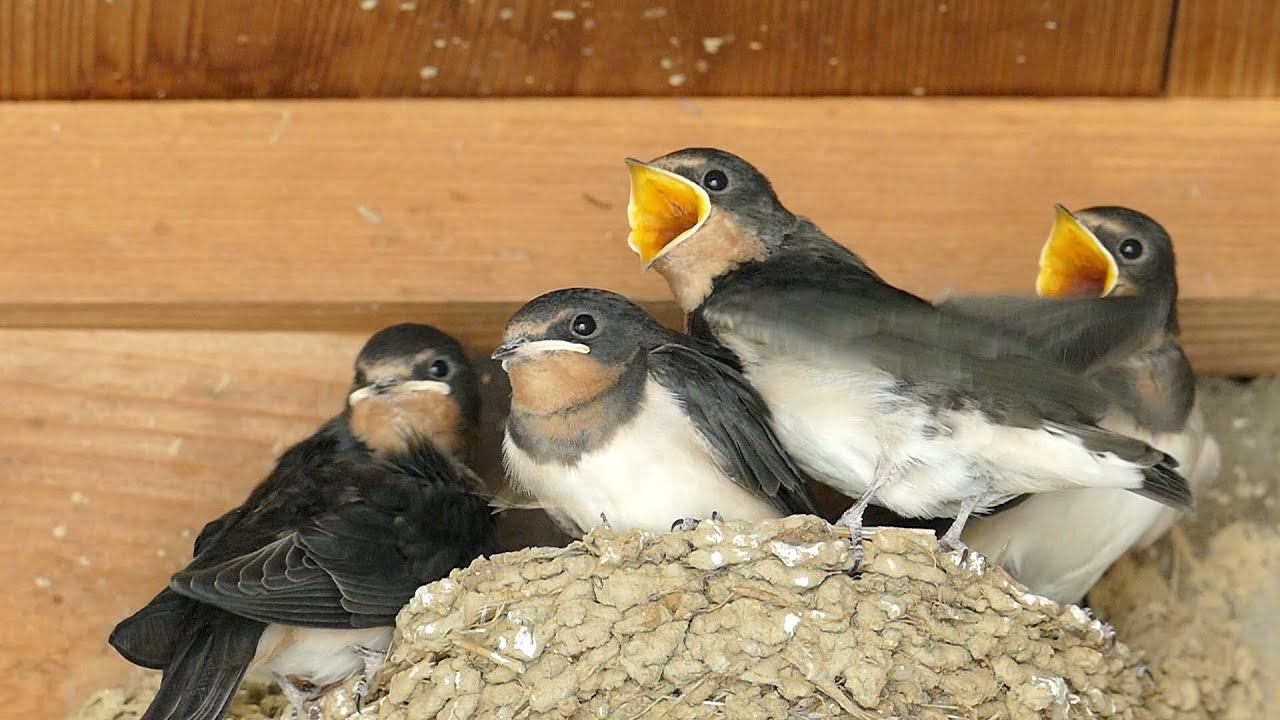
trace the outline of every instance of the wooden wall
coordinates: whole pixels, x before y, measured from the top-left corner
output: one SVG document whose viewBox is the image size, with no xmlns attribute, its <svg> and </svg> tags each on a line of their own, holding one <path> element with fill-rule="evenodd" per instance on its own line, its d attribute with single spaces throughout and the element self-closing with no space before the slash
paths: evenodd
<svg viewBox="0 0 1280 720">
<path fill-rule="evenodd" d="M 389 322 L 436 322 L 485 355 L 509 313 L 530 296 L 559 286 L 589 284 L 625 292 L 675 323 L 665 287 L 625 248 L 626 156 L 650 157 L 685 145 L 718 145 L 750 157 L 771 176 L 784 200 L 857 250 L 888 278 L 918 292 L 1028 292 L 1055 201 L 1074 207 L 1114 202 L 1145 210 L 1169 226 L 1179 251 L 1186 342 L 1198 370 L 1219 375 L 1280 371 L 1280 232 L 1273 216 L 1280 169 L 1280 105 L 1271 100 L 1280 80 L 1280 9 L 1265 0 L 929 0 L 416 0 L 13 0 L 0 4 L 0 100 L 0 140 L 0 492 L 0 550 L 7 590 L 0 598 L 0 692 L 14 716 L 56 717 L 129 669 L 103 642 L 112 624 L 151 596 L 188 555 L 193 531 L 238 500 L 269 468 L 276 453 L 340 407 L 352 357 L 366 334 Z M 503 413 L 501 375 L 490 388 L 489 448 Z"/>
</svg>

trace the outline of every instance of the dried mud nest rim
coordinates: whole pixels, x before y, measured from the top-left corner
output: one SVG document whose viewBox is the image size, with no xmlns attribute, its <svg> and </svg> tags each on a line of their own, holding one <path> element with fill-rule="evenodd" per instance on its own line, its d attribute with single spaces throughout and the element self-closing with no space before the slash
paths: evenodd
<svg viewBox="0 0 1280 720">
<path fill-rule="evenodd" d="M 1100 594 L 1136 643 L 1158 654 L 1146 673 L 1133 652 L 1084 611 L 1033 596 L 975 556 L 960 566 L 955 556 L 940 554 L 931 534 L 881 529 L 867 543 L 867 559 L 856 578 L 848 574 L 851 559 L 848 537 L 811 517 L 758 524 L 705 523 L 692 532 L 661 536 L 601 530 L 565 549 L 533 549 L 482 560 L 422 589 L 400 616 L 396 644 L 369 707 L 357 717 L 352 703 L 354 679 L 317 702 L 323 718 L 576 717 L 632 718 L 907 717 L 915 718 L 1134 717 L 1165 719 L 1258 717 L 1262 711 L 1254 663 L 1241 646 L 1239 621 L 1220 600 L 1251 592 L 1252 585 L 1223 594 L 1219 565 L 1258 544 L 1254 567 L 1236 574 L 1273 578 L 1280 539 L 1227 532 L 1215 541 L 1203 567 L 1182 578 L 1205 594 L 1180 604 L 1167 583 L 1148 573 L 1136 591 L 1104 581 Z M 121 688 L 99 691 L 73 716 L 78 720 L 135 720 L 143 714 L 158 684 L 158 673 L 143 673 Z M 273 720 L 290 715 L 283 697 L 262 687 L 246 687 L 227 716 L 231 720 Z M 1131 598 L 1138 608 L 1117 607 L 1116 598 Z"/>
<path fill-rule="evenodd" d="M 965 562 L 940 552 L 932 533 L 883 528 L 869 537 L 863 562 L 855 573 L 850 538 L 819 519 L 805 516 L 755 523 L 705 521 L 693 530 L 660 535 L 600 529 L 563 549 L 540 548 L 497 555 L 422 588 L 401 613 L 391 654 L 366 717 L 402 720 L 428 718 L 686 718 L 883 717 L 952 718 L 1131 717 L 1157 688 L 1135 653 L 1116 639 L 1110 628 L 1076 606 L 1063 607 L 1028 592 L 974 554 Z"/>
</svg>

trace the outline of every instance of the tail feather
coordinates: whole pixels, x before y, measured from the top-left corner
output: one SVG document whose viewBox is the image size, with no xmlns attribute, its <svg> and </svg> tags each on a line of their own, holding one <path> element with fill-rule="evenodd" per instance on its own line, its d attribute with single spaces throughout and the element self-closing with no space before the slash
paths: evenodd
<svg viewBox="0 0 1280 720">
<path fill-rule="evenodd" d="M 140 720 L 221 720 L 229 707 L 256 652 L 265 624 L 229 613 L 210 606 L 201 605 L 195 609 L 165 669 L 158 693 Z"/>
<path fill-rule="evenodd" d="M 195 602 L 166 588 L 141 609 L 115 626 L 108 640 L 121 656 L 133 664 L 150 669 L 162 669 L 169 664 Z"/>
<path fill-rule="evenodd" d="M 1143 482 L 1141 486 L 1130 490 L 1137 494 L 1181 511 L 1188 511 L 1194 509 L 1194 499 L 1192 491 L 1186 479 L 1175 469 L 1177 463 L 1170 458 L 1143 470 Z"/>
</svg>

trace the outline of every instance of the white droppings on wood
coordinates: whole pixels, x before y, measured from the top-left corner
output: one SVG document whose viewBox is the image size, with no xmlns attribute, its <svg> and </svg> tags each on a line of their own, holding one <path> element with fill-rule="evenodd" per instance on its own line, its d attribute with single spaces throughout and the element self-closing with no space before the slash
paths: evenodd
<svg viewBox="0 0 1280 720">
<path fill-rule="evenodd" d="M 563 22 L 568 22 L 576 19 L 576 12 L 572 10 L 560 9 L 561 10 L 556 10 L 551 13 L 551 17 L 555 20 Z"/>
<path fill-rule="evenodd" d="M 86 505 L 89 503 L 89 499 L 86 495 L 79 491 L 73 491 L 70 495 L 70 502 L 74 505 Z"/>
<path fill-rule="evenodd" d="M 673 87 L 679 87 L 685 84 L 687 77 L 684 73 L 676 73 L 668 76 L 668 83 Z"/>
<path fill-rule="evenodd" d="M 667 15 L 667 9 L 664 7 L 650 7 L 643 11 L 642 16 L 644 19 L 651 20 L 663 18 Z"/>
<path fill-rule="evenodd" d="M 509 7 L 503 7 L 498 12 L 498 18 L 503 21 L 509 21 L 514 15 L 514 10 Z"/>
<path fill-rule="evenodd" d="M 34 581 L 37 588 L 44 589 L 49 589 L 52 585 L 52 581 L 48 577 L 40 576 L 36 577 Z"/>
<path fill-rule="evenodd" d="M 1018 64 L 1024 64 L 1027 62 L 1027 58 L 1025 54 L 1018 54 L 1015 58 L 1015 62 Z"/>
<path fill-rule="evenodd" d="M 51 533 L 53 538 L 57 540 L 65 539 L 68 533 L 68 527 L 64 524 L 60 524 L 53 527 Z"/>
<path fill-rule="evenodd" d="M 77 563 L 80 567 L 84 567 L 86 568 L 90 567 L 92 563 L 89 557 L 83 555 L 77 556 Z"/>
<path fill-rule="evenodd" d="M 701 73 L 705 73 L 709 71 L 709 66 L 708 62 L 704 59 L 700 59 L 695 60 L 694 66 L 697 71 Z"/>
<path fill-rule="evenodd" d="M 423 81 L 430 80 L 438 76 L 439 72 L 438 67 L 430 65 L 421 68 L 418 74 Z"/>
<path fill-rule="evenodd" d="M 447 47 L 449 42 L 447 38 L 437 38 L 433 40 L 433 46 L 438 49 L 443 49 Z"/>
<path fill-rule="evenodd" d="M 912 88 L 911 92 L 913 96 L 920 97 L 926 95 L 926 89 L 922 86 L 917 86 Z"/>
<path fill-rule="evenodd" d="M 365 221 L 376 226 L 382 224 L 382 217 L 377 210 L 367 205 L 360 205 L 357 209 L 358 212 Z M 433 73 L 430 77 L 434 77 Z"/>
<path fill-rule="evenodd" d="M 748 48 L 753 51 L 759 51 L 763 49 L 763 44 L 758 41 L 750 41 L 748 44 Z"/>
<path fill-rule="evenodd" d="M 729 37 L 713 36 L 701 38 L 704 51 L 709 54 L 715 54 L 729 41 Z"/>
<path fill-rule="evenodd" d="M 1057 21 L 1050 20 L 1045 22 L 1045 28 L 1050 31 L 1055 31 L 1058 27 Z"/>
<path fill-rule="evenodd" d="M 665 70 L 671 70 L 674 66 L 674 61 L 670 58 L 665 56 L 660 58 L 660 66 Z"/>
<path fill-rule="evenodd" d="M 380 0 L 361 0 L 359 4 L 360 9 L 366 11 L 371 11 L 377 8 Z"/>
<path fill-rule="evenodd" d="M 401 12 L 411 12 L 417 9 L 417 2 L 410 1 L 408 2 L 401 2 L 398 7 Z"/>
<path fill-rule="evenodd" d="M 176 457 L 180 452 L 183 446 L 183 438 L 174 438 L 168 446 L 167 452 L 170 457 Z"/>
</svg>

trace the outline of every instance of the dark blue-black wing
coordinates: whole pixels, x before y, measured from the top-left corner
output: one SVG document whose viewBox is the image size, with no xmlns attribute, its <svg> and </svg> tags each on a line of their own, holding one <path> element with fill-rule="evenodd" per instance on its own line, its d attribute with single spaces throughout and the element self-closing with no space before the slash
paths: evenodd
<svg viewBox="0 0 1280 720">
<path fill-rule="evenodd" d="M 765 498 L 787 513 L 821 515 L 807 482 L 807 477 L 784 450 L 773 429 L 770 410 L 764 401 L 738 370 L 720 358 L 686 345 L 671 343 L 656 348 L 649 355 L 650 371 L 655 380 L 679 400 L 696 428 L 710 448 L 721 471 L 744 487 Z"/>
</svg>

